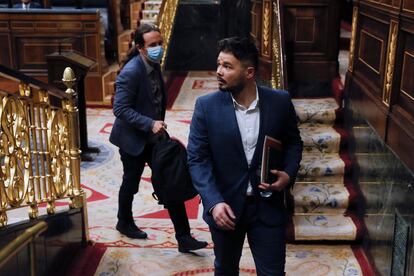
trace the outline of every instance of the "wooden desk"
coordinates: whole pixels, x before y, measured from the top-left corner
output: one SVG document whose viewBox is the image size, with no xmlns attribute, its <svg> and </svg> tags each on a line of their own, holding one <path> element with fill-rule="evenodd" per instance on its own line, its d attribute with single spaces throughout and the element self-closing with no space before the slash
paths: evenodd
<svg viewBox="0 0 414 276">
<path fill-rule="evenodd" d="M 91 59 L 97 63 L 92 67 L 85 81 L 86 101 L 91 103 L 103 101 L 102 82 L 102 77 L 104 69 L 106 65 L 100 28 L 100 18 L 99 11 L 95 10 L 75 9 L 46 9 L 32 10 L 28 12 L 12 9 L 0 9 L 0 38 L 2 49 L 0 52 L 0 63 L 6 66 L 47 82 L 47 68 L 46 55 L 59 51 L 59 46 L 63 50 L 74 50 Z"/>
</svg>

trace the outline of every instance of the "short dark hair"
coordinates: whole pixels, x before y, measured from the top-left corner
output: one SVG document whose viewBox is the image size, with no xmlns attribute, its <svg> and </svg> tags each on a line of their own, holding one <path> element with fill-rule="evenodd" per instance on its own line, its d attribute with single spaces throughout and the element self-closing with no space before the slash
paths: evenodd
<svg viewBox="0 0 414 276">
<path fill-rule="evenodd" d="M 259 52 L 253 39 L 245 37 L 231 37 L 223 39 L 218 42 L 218 52 L 222 52 L 229 53 L 233 54 L 236 58 L 242 62 L 247 62 L 256 69 L 258 68 L 258 58 Z"/>
<path fill-rule="evenodd" d="M 144 38 L 143 37 L 145 33 L 153 32 L 153 31 L 161 33 L 159 27 L 153 24 L 145 23 L 139 26 L 135 32 L 134 39 L 134 43 L 140 47 L 143 47 L 145 44 Z"/>
</svg>

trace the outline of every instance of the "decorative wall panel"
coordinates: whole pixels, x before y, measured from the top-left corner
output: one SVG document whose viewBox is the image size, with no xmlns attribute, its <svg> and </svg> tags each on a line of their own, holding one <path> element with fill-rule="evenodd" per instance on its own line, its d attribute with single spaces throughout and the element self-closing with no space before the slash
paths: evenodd
<svg viewBox="0 0 414 276">
<path fill-rule="evenodd" d="M 22 13 L 18 13 L 12 10 L 4 9 L 0 11 L 0 37 L 2 44 L 2 50 L 0 54 L 0 63 L 13 69 L 17 69 L 31 76 L 35 76 L 40 79 L 47 79 L 47 67 L 46 56 L 55 52 L 70 50 L 76 51 L 97 62 L 97 65 L 91 69 L 85 80 L 85 86 L 89 89 L 86 94 L 86 101 L 103 102 L 102 82 L 101 78 L 106 61 L 104 55 L 102 38 L 100 32 L 100 16 L 98 11 L 89 11 L 72 9 L 66 10 L 40 10 Z"/>
<path fill-rule="evenodd" d="M 411 11 L 414 7 L 414 1 L 401 1 L 390 0 L 386 1 L 355 1 L 356 19 L 357 24 L 352 27 L 356 34 L 351 44 L 356 48 L 351 60 L 352 70 L 348 70 L 346 84 L 346 89 L 351 100 L 356 108 L 375 129 L 383 140 L 389 145 L 411 170 L 414 170 L 414 163 L 412 147 L 414 143 L 414 15 Z M 385 10 L 385 6 L 393 7 Z"/>
</svg>

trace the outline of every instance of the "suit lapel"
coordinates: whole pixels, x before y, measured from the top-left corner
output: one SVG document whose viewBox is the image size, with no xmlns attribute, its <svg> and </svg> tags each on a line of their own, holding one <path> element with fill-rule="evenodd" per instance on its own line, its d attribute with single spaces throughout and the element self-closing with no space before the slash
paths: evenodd
<svg viewBox="0 0 414 276">
<path fill-rule="evenodd" d="M 268 115 L 269 117 L 269 111 L 267 103 L 268 102 L 266 98 L 265 97 L 265 93 L 262 93 L 262 91 L 260 87 L 258 87 L 259 100 L 260 120 L 259 132 L 256 146 L 251 165 L 253 167 L 259 164 L 261 161 L 259 158 L 262 154 L 264 137 L 266 132 L 267 127 L 266 125 L 269 120 Z"/>
<path fill-rule="evenodd" d="M 223 92 L 223 109 L 224 113 L 223 117 L 227 119 L 229 122 L 229 126 L 228 126 L 231 133 L 234 133 L 233 138 L 233 140 L 239 153 L 242 157 L 247 168 L 247 162 L 242 142 L 242 140 L 239 127 L 238 125 L 233 102 L 230 93 L 225 92 L 225 95 Z"/>
<path fill-rule="evenodd" d="M 144 83 L 145 89 L 146 87 L 146 92 L 153 104 L 153 100 L 152 89 L 149 77 L 147 72 L 146 67 L 143 60 L 141 55 L 139 55 L 138 58 L 139 69 L 142 74 L 142 78 L 141 78 Z"/>
</svg>

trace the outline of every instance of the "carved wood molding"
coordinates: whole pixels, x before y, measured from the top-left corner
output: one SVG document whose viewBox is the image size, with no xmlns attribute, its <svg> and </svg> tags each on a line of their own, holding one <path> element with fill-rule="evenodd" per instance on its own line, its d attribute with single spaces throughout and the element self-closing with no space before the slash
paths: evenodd
<svg viewBox="0 0 414 276">
<path fill-rule="evenodd" d="M 267 0 L 265 0 L 263 4 L 263 12 L 262 10 L 263 18 L 263 28 L 261 48 L 261 55 L 265 57 L 270 58 L 271 54 L 271 31 L 272 25 L 271 27 L 272 17 L 272 11 L 271 2 Z"/>
<path fill-rule="evenodd" d="M 353 10 L 352 25 L 352 29 L 350 45 L 349 58 L 349 63 L 348 70 L 349 72 L 353 72 L 353 67 L 355 51 L 355 47 L 356 35 L 358 20 L 358 7 L 354 7 Z"/>
</svg>

